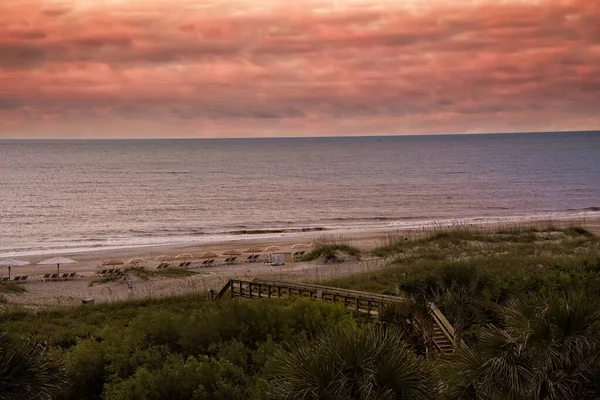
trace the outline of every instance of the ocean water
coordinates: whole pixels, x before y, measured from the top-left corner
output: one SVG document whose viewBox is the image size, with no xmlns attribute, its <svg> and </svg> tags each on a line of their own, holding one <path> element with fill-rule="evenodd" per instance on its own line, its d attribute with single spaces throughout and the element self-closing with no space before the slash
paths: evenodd
<svg viewBox="0 0 600 400">
<path fill-rule="evenodd" d="M 257 230 L 285 230 L 399 226 L 406 223 L 463 218 L 572 213 L 578 215 L 598 214 L 600 203 L 600 133 L 576 133 L 328 138 L 184 140 L 80 141 L 0 141 L 0 257 L 72 250 L 204 241 L 217 237 L 231 237 Z"/>
</svg>

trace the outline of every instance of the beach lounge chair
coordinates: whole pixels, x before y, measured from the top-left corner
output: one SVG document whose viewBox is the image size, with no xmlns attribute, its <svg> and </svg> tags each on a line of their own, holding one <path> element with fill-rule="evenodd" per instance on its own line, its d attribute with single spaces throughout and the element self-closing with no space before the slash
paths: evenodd
<svg viewBox="0 0 600 400">
<path fill-rule="evenodd" d="M 12 282 L 18 283 L 21 279 L 21 276 L 14 276 L 12 280 Z"/>
<path fill-rule="evenodd" d="M 59 274 L 57 273 L 53 273 L 49 278 L 50 281 L 57 281 L 59 278 Z"/>
<path fill-rule="evenodd" d="M 25 283 L 27 280 L 28 276 L 16 276 L 13 281 L 13 282 L 18 283 Z"/>
<path fill-rule="evenodd" d="M 70 280 L 77 278 L 77 273 L 75 272 L 73 272 L 69 274 L 69 279 L 72 279 Z"/>
<path fill-rule="evenodd" d="M 170 265 L 166 263 L 162 263 L 158 265 L 156 269 L 163 269 L 168 267 Z"/>
<path fill-rule="evenodd" d="M 63 273 L 61 277 L 60 276 L 60 280 L 64 281 L 68 280 L 68 279 L 70 275 L 70 273 Z"/>
<path fill-rule="evenodd" d="M 11 279 L 8 277 L 2 277 L 1 279 L 0 277 L 0 282 L 7 282 Z"/>
<path fill-rule="evenodd" d="M 231 265 L 236 263 L 236 261 L 237 257 L 228 257 L 230 258 L 226 259 L 224 263 L 228 265 Z"/>
<path fill-rule="evenodd" d="M 43 282 L 48 280 L 50 278 L 51 274 L 46 274 L 39 280 Z"/>
</svg>

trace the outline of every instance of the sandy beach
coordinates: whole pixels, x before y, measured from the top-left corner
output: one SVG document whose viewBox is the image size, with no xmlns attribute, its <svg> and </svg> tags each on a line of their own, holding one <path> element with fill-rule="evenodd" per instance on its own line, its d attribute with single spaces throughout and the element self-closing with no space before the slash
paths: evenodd
<svg viewBox="0 0 600 400">
<path fill-rule="evenodd" d="M 82 299 L 93 299 L 97 303 L 127 299 L 127 280 L 133 284 L 133 298 L 159 297 L 212 289 L 218 291 L 226 281 L 233 278 L 252 279 L 259 276 L 277 279 L 325 280 L 339 276 L 368 271 L 385 266 L 385 260 L 377 259 L 366 256 L 359 260 L 352 260 L 339 264 L 325 264 L 319 261 L 305 262 L 289 262 L 282 266 L 272 266 L 262 262 L 246 263 L 247 254 L 238 257 L 238 263 L 231 265 L 223 265 L 224 256 L 218 256 L 216 267 L 202 268 L 200 260 L 194 260 L 189 269 L 196 273 L 186 277 L 153 276 L 149 278 L 129 275 L 113 282 L 92 284 L 97 279 L 96 274 L 106 267 L 101 267 L 102 260 L 117 259 L 127 262 L 132 258 L 140 257 L 146 260 L 145 268 L 153 271 L 160 262 L 155 259 L 160 255 L 175 256 L 180 253 L 196 254 L 208 251 L 220 254 L 229 249 L 235 249 L 242 252 L 253 246 L 263 247 L 275 245 L 281 248 L 281 252 L 293 252 L 291 246 L 297 243 L 307 244 L 326 239 L 341 241 L 367 251 L 385 243 L 391 237 L 414 239 L 438 230 L 454 227 L 470 227 L 487 230 L 516 226 L 582 226 L 596 234 L 600 234 L 600 215 L 588 215 L 584 218 L 568 218 L 526 217 L 507 219 L 476 219 L 439 222 L 405 228 L 365 229 L 319 232 L 305 232 L 267 237 L 253 237 L 249 235 L 230 240 L 178 245 L 116 249 L 24 257 L 31 265 L 12 268 L 12 276 L 28 276 L 27 283 L 23 284 L 26 292 L 19 294 L 4 294 L 10 304 L 34 308 L 81 304 Z M 44 274 L 56 273 L 56 265 L 36 265 L 39 261 L 56 256 L 69 257 L 78 263 L 61 266 L 60 273 L 77 272 L 78 279 L 70 281 L 48 282 L 39 281 Z M 0 276 L 7 276 L 7 268 L 0 268 Z"/>
</svg>

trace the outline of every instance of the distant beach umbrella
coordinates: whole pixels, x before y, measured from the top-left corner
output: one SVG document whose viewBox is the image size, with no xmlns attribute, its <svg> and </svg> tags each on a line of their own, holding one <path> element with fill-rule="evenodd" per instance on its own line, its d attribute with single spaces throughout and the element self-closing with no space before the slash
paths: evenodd
<svg viewBox="0 0 600 400">
<path fill-rule="evenodd" d="M 109 266 L 122 265 L 125 263 L 121 260 L 117 259 L 108 259 L 110 260 L 105 260 L 100 263 L 104 266 Z"/>
<path fill-rule="evenodd" d="M 11 267 L 16 266 L 20 266 L 29 265 L 30 263 L 26 261 L 17 260 L 11 259 L 7 259 L 3 260 L 0 260 L 0 266 L 6 266 L 8 269 L 8 276 L 10 280 L 11 272 Z"/>
<path fill-rule="evenodd" d="M 192 259 L 195 257 L 190 253 L 181 253 L 176 256 L 175 259 L 184 259 L 182 260 L 187 261 L 188 259 Z"/>
<path fill-rule="evenodd" d="M 224 252 L 223 251 L 222 255 L 237 256 L 241 255 L 242 253 L 236 250 L 228 250 Z"/>
<path fill-rule="evenodd" d="M 145 259 L 141 258 L 137 257 L 139 258 L 133 258 L 129 260 L 128 264 L 138 266 L 136 265 L 144 263 L 146 262 Z"/>
<path fill-rule="evenodd" d="M 60 264 L 68 264 L 77 263 L 77 261 L 68 258 L 60 257 L 54 257 L 56 258 L 52 258 L 39 262 L 38 265 L 49 265 L 56 264 L 57 266 L 57 273 L 60 274 Z"/>
<path fill-rule="evenodd" d="M 290 247 L 293 249 L 305 249 L 309 246 L 308 245 L 300 243 L 296 244 L 295 244 Z"/>
<path fill-rule="evenodd" d="M 263 249 L 259 247 L 250 247 L 244 252 L 249 253 L 259 253 L 263 251 Z"/>
<path fill-rule="evenodd" d="M 282 250 L 281 249 L 279 246 L 276 246 L 272 245 L 274 246 L 269 246 L 263 251 L 268 252 L 270 251 L 271 252 Z"/>
<path fill-rule="evenodd" d="M 157 257 L 156 256 L 156 260 L 164 262 L 165 261 L 172 261 L 173 259 L 173 257 L 168 255 L 161 255 Z"/>
<path fill-rule="evenodd" d="M 199 258 L 204 259 L 210 259 L 218 257 L 218 254 L 211 252 L 205 252 L 201 254 L 200 253 Z"/>
</svg>

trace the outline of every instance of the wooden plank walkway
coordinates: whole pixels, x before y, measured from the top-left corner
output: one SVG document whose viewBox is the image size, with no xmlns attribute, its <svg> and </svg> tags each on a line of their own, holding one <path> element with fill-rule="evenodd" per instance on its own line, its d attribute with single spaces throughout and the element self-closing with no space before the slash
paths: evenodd
<svg viewBox="0 0 600 400">
<path fill-rule="evenodd" d="M 217 295 L 217 299 L 222 299 L 228 295 L 232 298 L 237 297 L 254 299 L 265 298 L 278 298 L 292 296 L 296 296 L 342 304 L 344 307 L 376 317 L 386 305 L 403 303 L 410 300 L 405 298 L 337 288 L 303 283 L 257 279 L 251 281 L 231 279 Z M 453 327 L 436 306 L 430 302 L 429 309 L 433 322 L 433 341 L 438 349 L 443 352 L 453 352 L 455 345 L 455 336 Z"/>
</svg>

